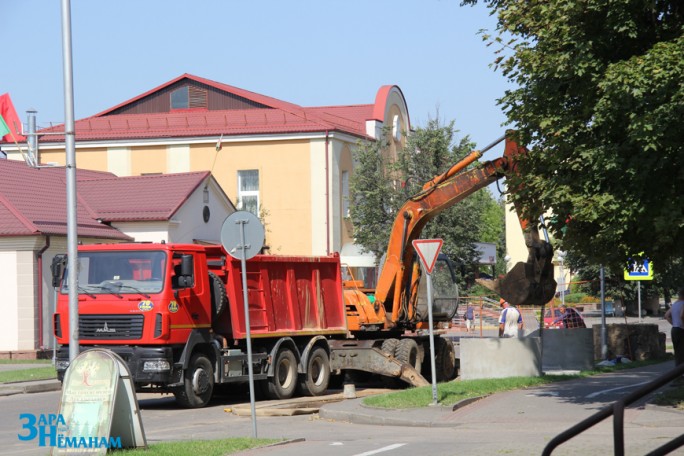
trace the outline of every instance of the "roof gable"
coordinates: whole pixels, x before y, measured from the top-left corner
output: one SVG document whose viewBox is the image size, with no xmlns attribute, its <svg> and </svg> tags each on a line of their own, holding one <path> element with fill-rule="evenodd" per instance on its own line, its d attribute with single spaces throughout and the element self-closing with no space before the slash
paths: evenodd
<svg viewBox="0 0 684 456">
<path fill-rule="evenodd" d="M 100 179 L 79 180 L 79 193 L 93 210 L 95 217 L 106 222 L 137 221 L 169 220 L 197 188 L 210 176 L 210 171 L 198 172 L 156 175 L 121 177 L 112 177 Z"/>
<path fill-rule="evenodd" d="M 378 90 L 374 103 L 338 106 L 304 107 L 288 102 L 189 74 L 184 74 L 168 82 L 95 115 L 77 121 L 75 127 L 76 141 L 138 140 L 172 138 L 194 138 L 228 136 L 245 136 L 302 134 L 339 132 L 366 139 L 374 138 L 375 130 L 366 128 L 369 121 L 385 122 L 389 104 L 397 102 L 405 109 L 403 95 L 397 86 L 383 86 Z M 206 101 L 185 109 L 171 109 L 171 93 L 182 86 L 206 92 Z M 50 134 L 41 137 L 41 143 L 64 143 L 63 124 L 39 131 Z M 410 128 L 407 117 L 406 131 Z"/>
<path fill-rule="evenodd" d="M 151 221 L 170 220 L 195 190 L 211 176 L 210 171 L 144 176 L 118 177 L 110 173 L 84 170 L 77 170 L 77 228 L 79 236 L 124 240 L 131 240 L 129 236 L 108 225 L 109 222 L 124 221 Z M 0 236 L 37 235 L 67 235 L 66 175 L 64 167 L 30 168 L 24 162 L 0 159 Z"/>
<path fill-rule="evenodd" d="M 0 160 L 0 224 L 0 236 L 33 235 L 41 234 L 54 235 L 66 235 L 67 229 L 66 175 L 64 167 L 46 168 L 31 168 L 23 162 L 10 160 Z M 92 211 L 83 201 L 77 200 L 77 229 L 80 236 L 127 240 L 131 238 L 111 227 L 100 223 L 91 217 Z M 78 172 L 78 177 L 112 175 L 109 173 Z"/>
</svg>

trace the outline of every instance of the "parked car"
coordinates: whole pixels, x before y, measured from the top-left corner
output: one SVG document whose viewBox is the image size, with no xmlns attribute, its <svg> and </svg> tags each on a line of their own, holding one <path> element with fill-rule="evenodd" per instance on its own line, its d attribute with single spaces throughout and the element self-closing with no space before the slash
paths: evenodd
<svg viewBox="0 0 684 456">
<path fill-rule="evenodd" d="M 553 307 L 546 310 L 544 317 L 544 328 L 551 329 L 564 328 L 565 326 L 562 321 L 553 322 L 562 316 L 559 308 Z M 577 322 L 578 324 L 574 327 L 585 327 L 583 318 L 581 313 L 576 308 L 572 307 L 567 308 L 574 310 L 578 316 L 581 322 Z M 553 310 L 553 316 L 551 315 Z"/>
<path fill-rule="evenodd" d="M 550 308 L 545 310 L 544 319 L 544 328 L 547 329 L 552 328 L 550 329 L 562 328 L 563 326 L 562 322 L 558 322 L 554 323 L 554 320 L 560 317 L 562 312 L 557 308 Z"/>
</svg>

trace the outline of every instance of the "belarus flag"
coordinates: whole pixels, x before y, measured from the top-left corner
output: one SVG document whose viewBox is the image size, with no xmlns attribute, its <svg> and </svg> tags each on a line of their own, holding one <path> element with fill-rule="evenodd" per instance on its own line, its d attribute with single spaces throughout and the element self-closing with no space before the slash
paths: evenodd
<svg viewBox="0 0 684 456">
<path fill-rule="evenodd" d="M 20 134 L 21 130 L 21 123 L 8 93 L 0 95 L 0 136 L 2 136 L 2 141 L 11 143 L 14 142 L 25 142 L 26 138 Z"/>
</svg>

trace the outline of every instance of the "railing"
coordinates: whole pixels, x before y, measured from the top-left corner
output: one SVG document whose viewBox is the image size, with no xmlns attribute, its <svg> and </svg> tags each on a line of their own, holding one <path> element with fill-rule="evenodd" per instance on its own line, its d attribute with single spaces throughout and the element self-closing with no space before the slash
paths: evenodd
<svg viewBox="0 0 684 456">
<path fill-rule="evenodd" d="M 684 375 L 684 363 L 664 374 L 611 405 L 605 407 L 598 412 L 558 435 L 549 442 L 544 449 L 542 455 L 549 456 L 555 448 L 612 415 L 614 416 L 613 427 L 614 455 L 619 456 L 624 456 L 624 409 L 631 404 L 676 379 Z M 648 455 L 664 455 L 684 445 L 684 434 L 683 434 L 652 451 Z"/>
</svg>

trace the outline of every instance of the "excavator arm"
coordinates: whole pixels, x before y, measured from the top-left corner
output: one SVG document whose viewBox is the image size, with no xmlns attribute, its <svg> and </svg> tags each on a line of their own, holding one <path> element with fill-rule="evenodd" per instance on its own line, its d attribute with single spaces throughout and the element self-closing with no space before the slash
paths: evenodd
<svg viewBox="0 0 684 456">
<path fill-rule="evenodd" d="M 376 302 L 385 308 L 389 327 L 402 322 L 414 322 L 416 317 L 413 304 L 416 300 L 417 280 L 419 276 L 412 247 L 412 240 L 418 239 L 425 225 L 442 211 L 456 204 L 478 190 L 492 183 L 513 169 L 516 156 L 527 151 L 508 138 L 503 137 L 480 151 L 475 151 L 445 172 L 425 184 L 420 192 L 407 200 L 396 216 L 390 237 L 385 262 L 378 280 L 375 295 Z M 515 274 L 507 280 L 502 279 L 487 285 L 513 304 L 541 304 L 549 300 L 555 291 L 551 262 L 552 250 L 549 244 L 534 237 L 535 230 L 527 230 L 529 239 L 528 248 L 531 253 L 527 263 L 520 263 L 513 268 Z M 465 169 L 486 151 L 505 139 L 505 154 L 496 160 L 484 162 L 481 166 L 470 169 Z M 527 228 L 527 222 L 521 221 L 523 228 Z"/>
</svg>

